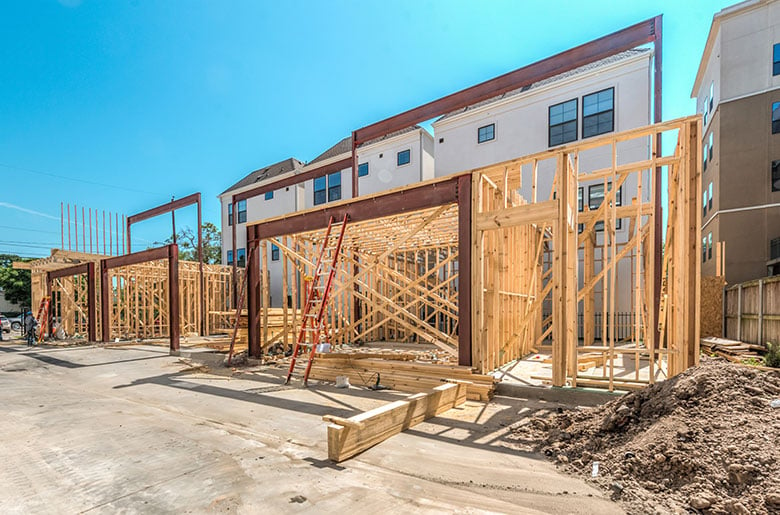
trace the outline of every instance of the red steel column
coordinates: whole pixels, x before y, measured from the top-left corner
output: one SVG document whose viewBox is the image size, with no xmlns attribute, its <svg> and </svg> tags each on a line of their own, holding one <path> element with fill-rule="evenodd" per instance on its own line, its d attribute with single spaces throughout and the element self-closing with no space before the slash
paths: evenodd
<svg viewBox="0 0 780 515">
<path fill-rule="evenodd" d="M 97 339 L 97 321 L 96 298 L 96 267 L 94 262 L 89 262 L 87 265 L 87 287 L 88 305 L 87 309 L 88 313 L 88 342 L 95 342 Z"/>
<path fill-rule="evenodd" d="M 180 315 L 179 292 L 178 245 L 172 244 L 168 246 L 168 269 L 169 291 L 169 322 L 170 351 L 173 356 L 178 353 L 180 346 Z"/>
<path fill-rule="evenodd" d="M 248 347 L 249 356 L 257 358 L 261 357 L 261 350 L 259 342 L 260 302 L 260 274 L 259 243 L 250 232 L 253 228 L 252 226 L 247 232 L 247 248 L 249 260 L 246 264 L 247 284 L 246 292 L 247 298 Z"/>
<path fill-rule="evenodd" d="M 472 366 L 472 318 L 471 314 L 472 304 L 472 279 L 471 274 L 472 252 L 472 190 L 471 175 L 465 175 L 458 178 L 458 266 L 459 270 L 458 285 L 458 361 L 459 365 Z"/>
<path fill-rule="evenodd" d="M 352 136 L 352 165 L 351 169 L 352 173 L 351 175 L 352 179 L 352 198 L 355 198 L 359 196 L 359 188 L 358 184 L 359 182 L 358 173 L 357 142 L 356 138 L 357 136 L 357 131 L 353 131 Z"/>
<path fill-rule="evenodd" d="M 654 186 L 656 195 L 654 227 L 655 246 L 654 265 L 654 310 L 657 318 L 660 313 L 661 287 L 662 283 L 663 226 L 662 222 L 663 214 L 662 192 L 663 188 L 661 167 L 656 167 L 655 180 Z M 662 14 L 654 18 L 654 52 L 654 123 L 661 123 L 662 117 Z M 660 133 L 656 138 L 656 148 L 653 149 L 659 158 L 662 154 L 662 147 Z M 661 344 L 659 340 L 660 333 L 656 319 L 655 336 L 656 343 L 654 348 L 658 349 Z"/>
<path fill-rule="evenodd" d="M 111 339 L 110 314 L 110 299 L 112 295 L 109 279 L 108 270 L 105 260 L 101 260 L 100 263 L 101 299 L 101 311 L 102 341 L 108 343 Z"/>
</svg>

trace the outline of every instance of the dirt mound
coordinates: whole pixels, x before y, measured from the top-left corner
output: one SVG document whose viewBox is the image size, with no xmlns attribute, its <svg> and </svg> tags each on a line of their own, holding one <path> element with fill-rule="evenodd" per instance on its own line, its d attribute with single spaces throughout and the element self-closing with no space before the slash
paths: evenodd
<svg viewBox="0 0 780 515">
<path fill-rule="evenodd" d="M 721 359 L 706 359 L 701 365 L 671 379 L 627 395 L 596 408 L 569 411 L 546 418 L 534 418 L 528 426 L 518 428 L 513 437 L 521 447 L 523 442 L 542 451 L 570 473 L 584 476 L 611 493 L 631 513 L 697 513 L 780 514 L 780 408 L 772 407 L 772 401 L 780 398 L 780 375 L 733 364 Z M 598 477 L 592 478 L 594 462 L 598 462 Z"/>
</svg>

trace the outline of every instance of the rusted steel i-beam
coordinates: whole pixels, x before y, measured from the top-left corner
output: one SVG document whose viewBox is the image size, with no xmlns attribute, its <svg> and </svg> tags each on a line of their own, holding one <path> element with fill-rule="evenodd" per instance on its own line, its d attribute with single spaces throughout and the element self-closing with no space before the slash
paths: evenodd
<svg viewBox="0 0 780 515">
<path fill-rule="evenodd" d="M 168 255 L 169 309 L 169 326 L 170 348 L 171 354 L 178 354 L 180 346 L 180 302 L 179 298 L 178 245 L 173 244 L 167 246 Z"/>
<path fill-rule="evenodd" d="M 109 278 L 109 270 L 106 259 L 100 261 L 101 301 L 101 315 L 102 337 L 102 342 L 109 342 L 111 338 L 110 307 L 113 294 Z"/>
<path fill-rule="evenodd" d="M 472 366 L 472 294 L 471 285 L 474 278 L 471 277 L 472 249 L 472 184 L 470 174 L 458 177 L 458 267 L 459 271 L 458 294 L 458 365 Z"/>
<path fill-rule="evenodd" d="M 96 263 L 90 261 L 87 265 L 87 291 L 88 301 L 87 305 L 88 323 L 88 341 L 93 342 L 97 341 L 97 311 L 96 306 L 97 302 L 96 295 Z"/>
<path fill-rule="evenodd" d="M 247 283 L 246 291 L 247 299 L 248 353 L 250 357 L 257 358 L 261 358 L 261 348 L 259 339 L 260 333 L 259 329 L 260 315 L 260 264 L 259 257 L 260 253 L 258 249 L 259 245 L 259 240 L 249 240 L 247 244 L 249 260 L 246 265 Z"/>
</svg>

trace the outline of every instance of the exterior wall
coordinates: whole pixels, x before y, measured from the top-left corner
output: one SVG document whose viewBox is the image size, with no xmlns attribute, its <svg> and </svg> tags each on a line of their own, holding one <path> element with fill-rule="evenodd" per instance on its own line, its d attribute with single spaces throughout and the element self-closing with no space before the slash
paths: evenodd
<svg viewBox="0 0 780 515">
<path fill-rule="evenodd" d="M 646 125 L 650 122 L 650 52 L 606 66 L 595 73 L 587 73 L 551 83 L 463 113 L 434 122 L 436 170 L 437 177 L 485 166 L 542 151 L 548 149 L 548 107 L 573 99 L 578 98 L 578 140 L 582 140 L 582 96 L 611 87 L 615 88 L 615 105 L 614 132 Z M 478 128 L 495 122 L 495 140 L 477 144 L 477 132 Z"/>
<path fill-rule="evenodd" d="M 773 160 L 780 160 L 780 134 L 771 134 L 771 104 L 780 100 L 780 89 L 772 91 L 721 104 L 715 118 L 722 137 L 716 139 L 716 150 L 720 149 L 718 162 L 711 172 L 718 177 L 718 206 L 714 206 L 719 228 L 718 238 L 726 242 L 726 279 L 729 285 L 766 276 L 766 263 L 769 259 L 769 240 L 780 236 L 780 192 L 771 192 L 771 164 Z M 710 232 L 710 226 L 704 226 L 703 234 Z M 743 210 L 744 208 L 766 206 L 758 209 Z M 739 210 L 730 212 L 723 210 Z"/>
</svg>

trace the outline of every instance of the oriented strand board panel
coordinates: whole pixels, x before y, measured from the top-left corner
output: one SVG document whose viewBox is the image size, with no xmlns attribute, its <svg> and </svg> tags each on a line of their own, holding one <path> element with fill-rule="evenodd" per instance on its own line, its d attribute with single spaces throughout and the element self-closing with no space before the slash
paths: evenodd
<svg viewBox="0 0 780 515">
<path fill-rule="evenodd" d="M 725 285 L 725 278 L 716 276 L 703 276 L 701 279 L 701 324 L 700 331 L 701 337 L 723 337 L 723 289 Z"/>
<path fill-rule="evenodd" d="M 466 401 L 466 383 L 448 383 L 426 392 L 413 395 L 404 400 L 400 400 L 355 416 L 348 419 L 327 415 L 322 418 L 328 422 L 327 431 L 329 459 L 335 462 L 341 462 L 421 422 L 462 404 Z"/>
</svg>

